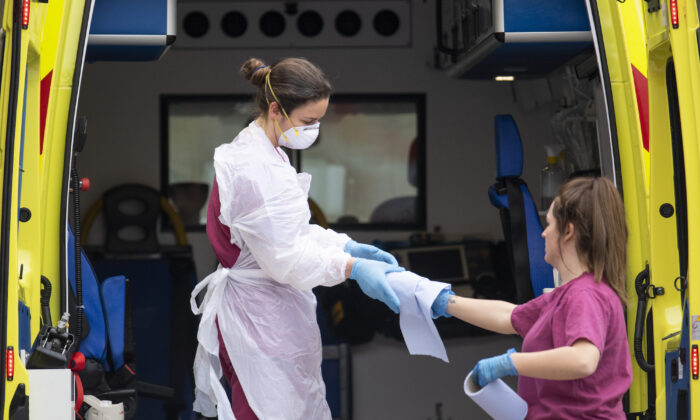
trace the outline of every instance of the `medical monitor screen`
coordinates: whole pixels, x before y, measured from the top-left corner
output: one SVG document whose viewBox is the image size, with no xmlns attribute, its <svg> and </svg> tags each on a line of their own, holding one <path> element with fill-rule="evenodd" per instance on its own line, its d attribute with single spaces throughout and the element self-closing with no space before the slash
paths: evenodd
<svg viewBox="0 0 700 420">
<path fill-rule="evenodd" d="M 465 269 L 463 263 L 463 255 L 460 248 L 455 247 L 453 248 L 445 248 L 431 251 L 423 249 L 418 252 L 407 251 L 408 266 L 412 272 L 432 280 L 457 279 L 462 279 L 466 278 Z"/>
</svg>

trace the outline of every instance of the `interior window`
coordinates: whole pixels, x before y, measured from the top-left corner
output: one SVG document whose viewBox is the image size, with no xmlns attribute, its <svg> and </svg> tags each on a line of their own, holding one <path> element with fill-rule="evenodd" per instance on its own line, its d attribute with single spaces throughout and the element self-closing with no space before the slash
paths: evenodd
<svg viewBox="0 0 700 420">
<path fill-rule="evenodd" d="M 424 208 L 424 95 L 333 95 L 326 116 L 321 120 L 320 137 L 310 148 L 293 156 L 297 169 L 313 176 L 309 196 L 315 205 L 312 222 L 320 222 L 319 215 L 336 228 L 421 228 L 425 225 Z M 162 101 L 163 134 L 162 159 L 162 189 L 175 205 L 188 229 L 203 229 L 206 223 L 206 206 L 214 175 L 212 158 L 216 147 L 233 139 L 253 118 L 251 96 L 164 96 Z"/>
<path fill-rule="evenodd" d="M 417 228 L 425 225 L 423 192 L 424 154 L 424 97 L 420 95 L 377 95 L 365 96 L 333 95 L 326 115 L 321 121 L 319 140 L 309 149 L 299 152 L 298 161 L 299 170 L 313 175 L 309 197 L 316 202 L 329 224 L 346 229 L 379 227 L 384 228 Z"/>
<path fill-rule="evenodd" d="M 252 119 L 252 104 L 249 96 L 234 97 L 200 96 L 165 96 L 162 100 L 163 124 L 163 147 L 161 160 L 162 176 L 162 188 L 179 212 L 187 229 L 201 229 L 206 223 L 206 206 L 214 177 L 213 158 L 214 151 L 217 146 L 231 141 Z"/>
</svg>

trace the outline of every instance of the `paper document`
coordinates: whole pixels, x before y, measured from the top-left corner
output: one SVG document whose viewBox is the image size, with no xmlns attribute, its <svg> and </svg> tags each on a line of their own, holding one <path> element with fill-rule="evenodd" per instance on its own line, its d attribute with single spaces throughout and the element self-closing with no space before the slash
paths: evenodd
<svg viewBox="0 0 700 420">
<path fill-rule="evenodd" d="M 500 379 L 491 382 L 482 388 L 478 386 L 475 382 L 471 380 L 472 372 L 470 372 L 466 378 L 464 384 L 464 392 L 495 420 L 523 420 L 527 414 L 528 408 L 527 404 L 516 392 Z"/>
<path fill-rule="evenodd" d="M 400 301 L 400 327 L 410 355 L 427 355 L 442 359 L 443 361 L 448 362 L 446 350 L 433 321 L 431 307 L 437 296 L 442 290 L 451 288 L 451 284 L 432 281 L 409 271 L 391 273 L 387 274 L 387 280 Z"/>
</svg>

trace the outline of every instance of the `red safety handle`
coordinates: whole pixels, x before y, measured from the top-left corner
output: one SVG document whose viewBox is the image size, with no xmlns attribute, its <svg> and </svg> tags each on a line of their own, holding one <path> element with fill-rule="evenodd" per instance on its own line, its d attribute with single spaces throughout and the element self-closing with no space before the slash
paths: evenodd
<svg viewBox="0 0 700 420">
<path fill-rule="evenodd" d="M 78 374 L 78 372 L 83 370 L 85 366 L 85 356 L 80 352 L 75 352 L 72 356 L 70 361 L 69 366 L 74 375 L 76 389 L 76 393 L 75 412 L 80 418 L 79 411 L 83 403 L 84 397 L 84 392 L 81 380 Z"/>
</svg>

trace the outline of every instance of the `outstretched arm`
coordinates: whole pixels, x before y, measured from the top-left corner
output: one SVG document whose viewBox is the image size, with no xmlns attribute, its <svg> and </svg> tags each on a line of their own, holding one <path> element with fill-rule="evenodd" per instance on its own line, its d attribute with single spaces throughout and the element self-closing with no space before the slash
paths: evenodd
<svg viewBox="0 0 700 420">
<path fill-rule="evenodd" d="M 503 334 L 515 334 L 516 332 L 511 323 L 511 314 L 516 305 L 504 301 L 480 299 L 466 298 L 453 295 L 449 297 L 446 309 L 447 313 L 466 322 L 482 328 Z"/>
</svg>

